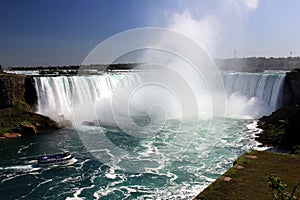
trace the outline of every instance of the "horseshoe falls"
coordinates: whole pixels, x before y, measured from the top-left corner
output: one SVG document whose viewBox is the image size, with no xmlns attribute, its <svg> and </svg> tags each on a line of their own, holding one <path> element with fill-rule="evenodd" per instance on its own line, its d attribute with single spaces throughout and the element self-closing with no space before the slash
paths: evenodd
<svg viewBox="0 0 300 200">
<path fill-rule="evenodd" d="M 59 130 L 54 133 L 41 135 L 37 137 L 29 137 L 16 141 L 11 140 L 1 141 L 0 182 L 1 182 L 0 193 L 11 199 L 66 199 L 70 200 L 79 199 L 191 199 L 227 170 L 238 156 L 252 149 L 259 149 L 259 145 L 254 139 L 255 134 L 260 131 L 256 126 L 256 119 L 277 109 L 282 104 L 282 96 L 285 74 L 271 73 L 222 73 L 225 98 L 225 116 L 198 117 L 192 116 L 183 117 L 173 110 L 183 110 L 187 99 L 174 97 L 172 91 L 180 97 L 175 90 L 167 88 L 162 84 L 150 85 L 145 83 L 142 88 L 135 86 L 143 81 L 143 77 L 134 73 L 108 73 L 103 75 L 93 76 L 77 76 L 35 77 L 35 84 L 38 96 L 38 108 L 37 112 L 50 117 L 58 121 L 63 118 L 73 121 L 73 127 Z M 63 149 L 68 149 L 78 161 L 71 165 L 46 168 L 36 168 L 31 166 L 37 156 L 46 153 L 55 153 Z M 209 98 L 208 93 L 195 92 L 195 99 L 203 101 L 199 108 L 201 114 L 208 112 Z M 98 120 L 107 122 L 109 126 L 101 126 Z M 134 123 L 134 129 L 124 125 Z M 199 90 L 206 88 L 199 82 Z M 134 88 L 129 94 L 126 88 Z M 156 106 L 159 100 L 162 106 Z"/>
<path fill-rule="evenodd" d="M 140 79 L 140 75 L 132 74 L 107 74 L 99 76 L 70 76 L 48 77 L 35 77 L 38 98 L 38 112 L 56 119 L 63 114 L 68 120 L 72 118 L 73 109 L 80 110 L 80 121 L 93 120 L 93 113 L 86 113 L 87 107 L 91 107 L 96 110 L 95 104 L 108 103 L 104 101 L 112 94 L 117 87 L 123 90 L 133 87 L 134 84 L 139 84 Z M 237 118 L 247 117 L 256 119 L 264 115 L 267 115 L 276 110 L 281 105 L 283 86 L 285 74 L 242 73 L 223 73 L 222 75 L 226 97 L 226 115 Z M 158 92 L 154 87 L 152 90 L 147 90 L 151 93 Z M 104 118 L 108 116 L 99 116 Z"/>
</svg>

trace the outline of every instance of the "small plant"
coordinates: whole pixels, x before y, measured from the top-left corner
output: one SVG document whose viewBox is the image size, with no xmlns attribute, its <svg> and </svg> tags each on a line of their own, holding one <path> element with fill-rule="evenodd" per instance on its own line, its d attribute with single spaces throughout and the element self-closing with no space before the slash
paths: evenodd
<svg viewBox="0 0 300 200">
<path fill-rule="evenodd" d="M 300 183 L 300 182 L 296 185 L 291 193 L 287 191 L 286 192 L 287 185 L 281 181 L 278 177 L 275 177 L 271 175 L 270 175 L 266 178 L 268 178 L 268 182 L 273 194 L 274 200 L 289 200 L 298 199 L 294 195 L 297 188 Z"/>
</svg>

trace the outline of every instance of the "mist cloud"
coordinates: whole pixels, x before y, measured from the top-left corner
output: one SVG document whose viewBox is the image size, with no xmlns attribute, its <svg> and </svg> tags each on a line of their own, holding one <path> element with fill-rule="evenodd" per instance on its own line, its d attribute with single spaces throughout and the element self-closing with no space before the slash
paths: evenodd
<svg viewBox="0 0 300 200">
<path fill-rule="evenodd" d="M 171 19 L 169 28 L 173 29 L 182 33 L 186 35 L 197 42 L 199 44 L 207 51 L 211 53 L 213 53 L 215 45 L 217 41 L 220 36 L 220 32 L 221 24 L 220 26 L 219 21 L 216 17 L 212 16 L 207 16 L 202 19 L 198 20 L 192 17 L 191 13 L 189 11 L 185 11 L 182 13 L 175 13 Z"/>
<path fill-rule="evenodd" d="M 204 16 L 199 18 L 195 12 L 195 10 L 192 11 L 188 9 L 186 9 L 181 12 L 173 13 L 168 16 L 170 16 L 168 24 L 168 28 L 175 30 L 189 37 L 195 41 L 207 51 L 211 56 L 215 56 L 220 49 L 225 48 L 223 44 L 227 45 L 230 41 L 233 34 L 237 34 L 235 30 L 242 26 L 246 21 L 248 16 L 257 9 L 259 3 L 258 0 L 223 0 L 225 1 L 220 1 L 217 9 Z M 222 43 L 223 47 L 218 46 Z"/>
</svg>

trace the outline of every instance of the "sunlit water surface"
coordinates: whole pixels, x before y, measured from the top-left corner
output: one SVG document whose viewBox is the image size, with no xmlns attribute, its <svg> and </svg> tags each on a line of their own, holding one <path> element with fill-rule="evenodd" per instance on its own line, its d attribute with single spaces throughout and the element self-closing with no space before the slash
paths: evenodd
<svg viewBox="0 0 300 200">
<path fill-rule="evenodd" d="M 188 127 L 178 132 L 177 128 L 179 122 L 175 120 L 171 121 L 157 134 L 150 137 L 139 138 L 131 137 L 118 129 L 111 129 L 99 127 L 80 127 L 87 134 L 105 134 L 114 144 L 136 154 L 135 160 L 143 161 L 136 165 L 145 166 L 143 160 L 157 164 L 140 171 L 125 169 L 121 161 L 130 162 L 133 158 L 116 158 L 118 162 L 106 164 L 97 159 L 87 150 L 75 129 L 64 129 L 48 134 L 0 141 L 0 195 L 6 199 L 191 199 L 233 165 L 234 160 L 243 153 L 257 147 L 258 143 L 254 141 L 254 136 L 259 130 L 255 128 L 255 122 L 251 120 L 232 119 L 228 118 L 222 119 L 208 119 L 190 123 Z M 34 165 L 36 157 L 41 154 L 58 152 L 63 149 L 67 149 L 74 155 L 77 161 L 70 166 L 58 166 L 47 168 L 39 168 Z M 179 140 L 173 138 L 181 134 L 192 135 L 188 143 L 184 144 Z M 222 129 L 212 127 L 208 124 L 217 124 L 221 124 Z"/>
</svg>

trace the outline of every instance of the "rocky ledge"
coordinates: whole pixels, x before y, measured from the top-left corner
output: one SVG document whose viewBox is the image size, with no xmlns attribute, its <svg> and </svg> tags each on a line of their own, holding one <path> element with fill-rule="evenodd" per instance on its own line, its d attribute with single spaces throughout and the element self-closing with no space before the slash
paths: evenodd
<svg viewBox="0 0 300 200">
<path fill-rule="evenodd" d="M 300 107 L 297 105 L 287 108 L 283 108 L 279 109 L 271 114 L 270 116 L 266 116 L 260 119 L 258 125 L 264 130 L 258 135 L 257 140 L 264 145 L 271 146 L 286 150 L 294 154 L 300 155 Z"/>
<path fill-rule="evenodd" d="M 13 138 L 19 137 L 27 135 L 34 135 L 46 133 L 56 130 L 63 127 L 63 124 L 59 124 L 48 117 L 38 114 L 30 112 L 30 108 L 25 102 L 19 101 L 12 107 L 0 110 L 0 139 L 4 139 Z"/>
</svg>

